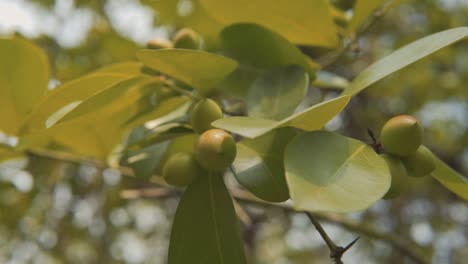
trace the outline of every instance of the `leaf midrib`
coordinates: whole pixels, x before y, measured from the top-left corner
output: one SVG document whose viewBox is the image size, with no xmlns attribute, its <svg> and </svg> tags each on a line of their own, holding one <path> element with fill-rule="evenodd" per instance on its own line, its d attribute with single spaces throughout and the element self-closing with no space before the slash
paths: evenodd
<svg viewBox="0 0 468 264">
<path fill-rule="evenodd" d="M 217 249 L 221 263 L 222 264 L 224 264 L 223 254 L 222 253 L 221 246 L 221 242 L 218 230 L 218 226 L 216 214 L 216 209 L 214 195 L 213 188 L 212 177 L 215 177 L 211 171 L 208 175 L 209 190 L 210 198 L 211 211 L 212 213 L 211 215 L 213 219 L 214 227 L 214 232 L 216 244 Z"/>
</svg>

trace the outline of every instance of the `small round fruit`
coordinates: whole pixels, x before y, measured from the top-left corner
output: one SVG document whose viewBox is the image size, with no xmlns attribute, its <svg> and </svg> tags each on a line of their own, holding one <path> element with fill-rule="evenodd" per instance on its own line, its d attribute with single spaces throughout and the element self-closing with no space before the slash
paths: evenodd
<svg viewBox="0 0 468 264">
<path fill-rule="evenodd" d="M 149 49 L 160 49 L 173 48 L 173 43 L 168 40 L 160 38 L 154 38 L 156 39 L 152 39 L 147 42 L 146 47 Z"/>
<path fill-rule="evenodd" d="M 422 142 L 423 136 L 423 128 L 420 122 L 415 118 L 411 116 L 405 115 L 401 115 L 392 118 L 383 126 L 380 138 L 384 149 L 388 153 L 402 157 L 406 157 L 416 152 Z"/>
<path fill-rule="evenodd" d="M 408 175 L 415 177 L 422 177 L 430 173 L 435 170 L 436 166 L 433 156 L 429 149 L 424 146 L 420 146 L 414 154 L 402 160 L 408 172 Z"/>
<path fill-rule="evenodd" d="M 190 122 L 195 132 L 200 134 L 208 130 L 213 128 L 211 125 L 212 122 L 223 117 L 223 113 L 221 109 L 218 104 L 214 101 L 210 99 L 203 99 L 197 103 L 194 107 L 191 112 Z"/>
<path fill-rule="evenodd" d="M 191 29 L 189 28 L 183 28 L 176 33 L 174 37 L 174 46 L 175 48 L 188 49 L 198 49 L 200 44 L 200 39 L 197 33 Z"/>
<path fill-rule="evenodd" d="M 210 129 L 202 134 L 198 139 L 195 145 L 194 152 L 195 158 L 200 164 L 204 168 L 208 170 L 215 171 L 223 170 L 227 168 L 234 160 L 236 156 L 237 149 L 236 148 L 236 144 L 232 136 L 228 133 L 222 130 L 218 129 Z"/>
<path fill-rule="evenodd" d="M 192 155 L 184 152 L 180 152 L 173 155 L 165 164 L 163 168 L 163 177 L 168 184 L 181 187 L 186 186 L 192 183 L 201 173 L 201 169 L 196 161 Z"/>
<path fill-rule="evenodd" d="M 389 169 L 391 176 L 391 185 L 389 189 L 385 195 L 384 195 L 383 199 L 392 199 L 396 197 L 405 190 L 408 183 L 406 182 L 407 172 L 401 160 L 397 157 L 387 154 L 382 154 L 381 157 L 384 158 Z"/>
</svg>

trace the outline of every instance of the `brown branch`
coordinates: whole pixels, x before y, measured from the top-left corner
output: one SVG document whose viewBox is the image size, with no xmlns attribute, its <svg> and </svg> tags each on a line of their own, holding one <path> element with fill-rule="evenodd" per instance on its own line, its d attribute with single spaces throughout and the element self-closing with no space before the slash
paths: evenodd
<svg viewBox="0 0 468 264">
<path fill-rule="evenodd" d="M 333 259 L 336 264 L 343 264 L 342 260 L 341 259 L 345 252 L 351 248 L 357 241 L 360 237 L 358 237 L 346 246 L 345 247 L 337 246 L 328 235 L 324 229 L 321 225 L 310 212 L 305 212 L 308 217 L 326 243 L 329 248 L 330 252 L 330 258 Z"/>
</svg>

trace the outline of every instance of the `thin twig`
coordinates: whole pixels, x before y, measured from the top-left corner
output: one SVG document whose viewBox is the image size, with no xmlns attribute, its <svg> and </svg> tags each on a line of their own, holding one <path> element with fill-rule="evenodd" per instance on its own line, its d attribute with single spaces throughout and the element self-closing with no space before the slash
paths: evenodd
<svg viewBox="0 0 468 264">
<path fill-rule="evenodd" d="M 378 8 L 370 17 L 366 23 L 359 27 L 357 31 L 345 37 L 349 41 L 342 48 L 336 51 L 326 54 L 320 58 L 316 60 L 320 64 L 322 69 L 325 69 L 330 67 L 336 63 L 350 50 L 357 51 L 359 50 L 359 46 L 357 41 L 359 36 L 363 34 L 373 27 L 382 17 L 384 17 L 391 8 L 393 0 L 391 2 Z"/>
<path fill-rule="evenodd" d="M 201 98 L 193 93 L 182 88 L 176 85 L 173 80 L 168 80 L 165 76 L 161 75 L 158 80 L 159 80 L 163 83 L 164 87 L 166 87 L 175 91 L 176 92 L 186 96 L 193 100 L 200 100 Z"/>
<path fill-rule="evenodd" d="M 330 252 L 330 258 L 333 259 L 336 264 L 341 264 L 343 263 L 341 259 L 345 252 L 351 248 L 357 241 L 360 237 L 358 237 L 346 246 L 345 247 L 337 246 L 328 235 L 324 229 L 321 225 L 310 212 L 305 212 L 308 217 L 326 243 L 329 248 Z"/>
<path fill-rule="evenodd" d="M 330 250 L 332 252 L 336 251 L 337 247 L 336 245 L 331 239 L 321 225 L 310 212 L 305 212 L 311 222 L 315 227 L 326 243 Z"/>
</svg>

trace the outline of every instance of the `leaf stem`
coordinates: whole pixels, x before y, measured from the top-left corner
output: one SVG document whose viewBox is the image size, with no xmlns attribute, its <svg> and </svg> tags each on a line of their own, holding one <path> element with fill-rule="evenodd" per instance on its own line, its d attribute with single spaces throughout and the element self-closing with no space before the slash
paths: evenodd
<svg viewBox="0 0 468 264">
<path fill-rule="evenodd" d="M 188 97 L 193 100 L 197 100 L 197 101 L 201 99 L 200 97 L 196 95 L 191 92 L 184 89 L 176 85 L 172 80 L 168 80 L 164 75 L 160 75 L 158 80 L 160 80 L 163 84 L 164 86 L 177 92 Z"/>
</svg>

